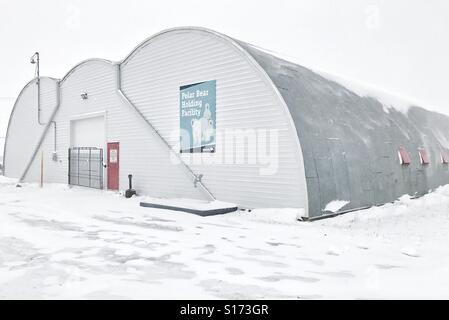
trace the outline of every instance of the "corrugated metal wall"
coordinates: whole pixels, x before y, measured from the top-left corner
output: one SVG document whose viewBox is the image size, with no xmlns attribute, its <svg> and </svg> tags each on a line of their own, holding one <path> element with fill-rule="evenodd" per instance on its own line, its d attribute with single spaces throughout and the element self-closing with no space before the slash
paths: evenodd
<svg viewBox="0 0 449 320">
<path fill-rule="evenodd" d="M 68 166 L 67 151 L 71 144 L 71 121 L 78 119 L 104 114 L 106 122 L 106 135 L 104 143 L 104 150 L 106 150 L 106 142 L 120 142 L 120 189 L 126 189 L 128 185 L 128 174 L 134 174 L 134 186 L 140 193 L 154 196 L 202 198 L 200 191 L 194 188 L 191 178 L 187 176 L 180 165 L 174 165 L 170 162 L 168 150 L 149 129 L 144 121 L 137 114 L 134 110 L 122 102 L 117 94 L 116 87 L 117 66 L 104 61 L 92 60 L 77 66 L 64 80 L 61 84 L 61 105 L 54 119 L 57 125 L 57 143 L 58 161 L 52 161 L 51 157 L 54 141 L 53 127 L 47 132 L 42 148 L 45 161 L 44 173 L 45 181 L 67 183 Z M 35 160 L 26 178 L 30 181 L 37 181 L 39 172 L 39 155 Z M 83 92 L 88 94 L 88 100 L 80 99 Z"/>
<path fill-rule="evenodd" d="M 449 147 L 449 121 L 447 116 L 413 107 L 405 114 L 392 109 L 387 114 L 380 102 L 373 98 L 361 97 L 342 86 L 298 65 L 272 56 L 244 43 L 240 43 L 211 31 L 197 28 L 182 28 L 160 33 L 144 42 L 122 63 L 122 89 L 143 115 L 145 120 L 117 94 L 117 66 L 105 61 L 90 60 L 77 66 L 61 81 L 61 106 L 54 119 L 57 125 L 56 138 L 57 161 L 51 160 L 55 139 L 54 125 L 49 128 L 42 145 L 45 181 L 66 183 L 68 174 L 67 151 L 70 146 L 71 120 L 102 114 L 105 118 L 105 142 L 120 142 L 120 189 L 127 188 L 127 174 L 134 174 L 134 186 L 140 193 L 155 196 L 203 198 L 204 194 L 192 186 L 192 178 L 181 165 L 173 163 L 166 145 L 149 127 L 146 121 L 151 123 L 172 149 L 179 150 L 179 87 L 208 80 L 217 80 L 217 151 L 213 154 L 182 154 L 196 174 L 203 174 L 206 187 L 219 199 L 250 207 L 287 207 L 308 208 L 305 214 L 314 217 L 322 215 L 328 202 L 339 199 L 351 201 L 343 210 L 386 203 L 404 194 L 421 195 L 440 185 L 449 183 L 449 167 L 440 163 L 440 152 Z M 5 176 L 21 177 L 44 129 L 37 121 L 37 86 L 34 80 L 23 89 L 13 110 L 7 136 L 5 152 Z M 267 164 L 229 161 L 229 150 L 223 150 L 224 130 L 274 130 L 278 132 L 278 170 L 271 175 L 264 175 L 259 171 Z M 41 78 L 41 122 L 48 122 L 57 101 L 56 83 L 54 79 Z M 407 166 L 400 165 L 397 156 L 399 146 L 407 148 L 413 162 Z M 26 177 L 26 181 L 39 181 L 39 152 Z M 232 151 L 242 150 L 255 153 L 253 143 L 241 139 Z M 421 146 L 427 149 L 431 163 L 425 166 L 420 164 L 418 150 Z M 88 100 L 81 100 L 81 93 L 88 93 Z"/>
<path fill-rule="evenodd" d="M 383 105 L 375 98 L 359 96 L 343 86 L 301 66 L 273 56 L 248 45 L 246 48 L 265 69 L 280 91 L 289 108 L 295 122 L 303 151 L 309 198 L 309 217 L 318 217 L 329 212 L 325 212 L 326 205 L 333 200 L 345 200 L 350 202 L 341 210 L 348 210 L 382 204 L 392 201 L 405 194 L 420 196 L 441 185 L 449 184 L 449 166 L 440 162 L 441 151 L 449 147 L 449 118 L 444 115 L 428 111 L 418 107 L 411 107 L 406 114 L 391 108 L 387 114 Z M 398 158 L 398 150 L 401 146 L 407 149 L 411 157 L 411 165 L 401 165 Z M 421 165 L 418 152 L 418 148 L 425 148 L 430 157 L 430 165 Z"/>
<path fill-rule="evenodd" d="M 19 178 L 23 173 L 40 138 L 46 125 L 38 125 L 38 106 L 37 97 L 38 87 L 35 79 L 23 89 L 16 102 L 10 120 L 8 128 L 5 150 L 5 176 Z M 40 82 L 41 90 L 41 110 L 40 119 L 41 123 L 47 123 L 57 103 L 56 97 L 57 81 L 50 78 L 42 77 Z"/>
<path fill-rule="evenodd" d="M 182 154 L 185 161 L 193 160 L 191 167 L 197 174 L 204 174 L 203 181 L 217 199 L 234 202 L 251 207 L 289 207 L 306 208 L 306 190 L 302 164 L 302 156 L 297 144 L 295 131 L 290 122 L 288 112 L 277 95 L 271 83 L 251 61 L 248 55 L 225 39 L 211 33 L 198 30 L 175 30 L 152 38 L 132 54 L 122 65 L 122 89 L 132 102 L 154 126 L 169 144 L 176 149 L 179 143 L 179 86 L 210 80 L 217 80 L 217 150 L 215 154 Z M 279 169 L 271 175 L 261 175 L 260 170 L 265 165 L 244 163 L 219 163 L 225 152 L 221 149 L 224 129 L 277 130 L 279 135 L 279 151 L 276 155 Z M 246 140 L 235 145 L 235 149 L 252 151 Z M 201 163 L 200 156 L 208 165 L 195 165 Z"/>
<path fill-rule="evenodd" d="M 161 135 L 171 148 L 178 151 L 179 139 L 179 86 L 209 80 L 217 80 L 217 151 L 213 154 L 182 154 L 183 158 L 196 174 L 204 174 L 203 182 L 217 199 L 249 207 L 286 207 L 307 208 L 307 195 L 302 157 L 294 126 L 284 102 L 266 74 L 250 56 L 230 39 L 209 31 L 197 29 L 178 29 L 158 35 L 145 42 L 121 64 L 122 89 L 136 107 Z M 204 198 L 204 193 L 193 187 L 192 177 L 188 175 L 182 165 L 174 163 L 167 147 L 149 127 L 145 120 L 130 106 L 123 102 L 117 92 L 117 66 L 102 60 L 90 60 L 75 67 L 61 82 L 61 105 L 55 116 L 56 136 L 53 124 L 48 131 L 41 147 L 26 177 L 26 181 L 37 181 L 39 177 L 39 166 L 41 150 L 44 157 L 44 181 L 66 183 L 68 171 L 67 151 L 70 146 L 71 120 L 104 114 L 106 126 L 105 148 L 107 142 L 120 142 L 120 189 L 126 189 L 128 173 L 134 174 L 134 186 L 140 193 L 154 196 Z M 276 132 L 278 142 L 269 159 L 264 159 L 275 163 L 262 163 L 253 141 L 247 139 L 235 140 L 232 159 L 226 156 L 229 150 L 223 150 L 224 129 L 234 135 L 236 129 L 251 133 L 272 135 Z M 33 121 L 28 114 L 17 116 L 17 126 L 27 131 L 26 121 Z M 237 164 L 235 154 L 242 150 L 246 160 Z M 51 160 L 56 137 L 58 161 Z M 267 176 L 262 173 L 269 165 L 274 165 L 274 171 Z M 81 93 L 87 93 L 88 100 L 81 99 Z M 248 157 L 255 157 L 256 163 L 248 161 Z M 28 160 L 28 156 L 20 155 L 21 159 Z M 48 117 L 49 111 L 43 111 L 43 115 Z"/>
</svg>

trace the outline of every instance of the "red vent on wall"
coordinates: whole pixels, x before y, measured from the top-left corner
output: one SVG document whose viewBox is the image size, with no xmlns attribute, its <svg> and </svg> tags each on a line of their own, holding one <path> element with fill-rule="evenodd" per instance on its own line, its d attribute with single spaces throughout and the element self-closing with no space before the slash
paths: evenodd
<svg viewBox="0 0 449 320">
<path fill-rule="evenodd" d="M 418 152 L 419 150 L 420 161 L 422 165 L 428 165 L 430 163 L 429 158 L 429 157 L 426 150 L 424 149 L 419 149 Z"/>
<path fill-rule="evenodd" d="M 447 150 L 442 150 L 441 153 L 441 160 L 443 164 L 448 164 L 449 162 L 449 155 Z"/>
<path fill-rule="evenodd" d="M 407 165 L 411 163 L 411 159 L 409 154 L 407 150 L 403 147 L 399 147 L 398 156 L 399 154 L 400 164 L 405 165 Z"/>
</svg>

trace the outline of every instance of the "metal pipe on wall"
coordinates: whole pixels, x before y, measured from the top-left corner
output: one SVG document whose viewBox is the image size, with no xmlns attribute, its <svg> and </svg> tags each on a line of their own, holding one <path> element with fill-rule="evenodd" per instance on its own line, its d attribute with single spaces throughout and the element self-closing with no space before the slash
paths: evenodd
<svg viewBox="0 0 449 320">
<path fill-rule="evenodd" d="M 45 123 L 41 123 L 40 117 L 41 107 L 41 90 L 40 71 L 40 59 L 39 52 L 35 52 L 35 54 L 31 57 L 30 61 L 32 64 L 36 64 L 36 68 L 37 86 L 38 91 L 37 96 L 37 108 L 38 106 L 37 115 L 37 120 L 39 125 L 45 125 Z"/>
<path fill-rule="evenodd" d="M 167 142 L 153 126 L 146 118 L 138 108 L 130 101 L 126 95 L 121 89 L 121 71 L 120 64 L 117 64 L 117 93 L 129 106 L 133 108 L 148 125 L 153 132 L 155 133 L 168 149 L 171 153 L 175 155 L 186 170 L 189 175 L 193 178 L 193 182 L 196 188 L 198 184 L 201 188 L 211 200 L 216 200 L 212 193 L 208 189 L 202 182 L 200 177 L 193 172 L 191 168 L 187 165 L 176 151 L 172 149 L 170 145 Z"/>
<path fill-rule="evenodd" d="M 21 183 L 24 179 L 30 168 L 42 144 L 48 130 L 50 126 L 53 121 L 49 121 L 44 129 L 38 142 L 28 163 L 24 171 L 20 177 L 18 182 Z M 57 112 L 60 106 L 61 96 L 60 81 L 57 81 L 57 103 L 51 115 L 50 120 L 52 120 Z"/>
<path fill-rule="evenodd" d="M 40 100 L 41 92 L 41 88 L 39 72 L 38 70 L 37 82 L 38 90 L 37 98 L 38 102 L 38 107 L 37 116 L 38 124 L 41 125 L 45 125 L 43 122 L 42 124 L 40 120 L 41 106 L 41 98 Z M 38 69 L 39 71 L 39 66 Z"/>
<path fill-rule="evenodd" d="M 58 151 L 56 150 L 57 148 L 57 126 L 56 121 L 52 120 L 54 121 L 50 121 L 53 123 L 54 127 L 54 152 Z"/>
</svg>

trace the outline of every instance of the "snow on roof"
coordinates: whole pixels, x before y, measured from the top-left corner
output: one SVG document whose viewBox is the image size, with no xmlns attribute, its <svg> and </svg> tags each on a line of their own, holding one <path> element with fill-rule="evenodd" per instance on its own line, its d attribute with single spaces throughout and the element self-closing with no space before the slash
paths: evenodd
<svg viewBox="0 0 449 320">
<path fill-rule="evenodd" d="M 391 108 L 406 114 L 411 106 L 418 106 L 428 110 L 430 109 L 423 106 L 429 105 L 428 104 L 413 98 L 402 96 L 388 91 L 384 89 L 362 81 L 353 79 L 349 77 L 341 75 L 337 75 L 327 71 L 324 71 L 316 67 L 311 67 L 298 62 L 299 58 L 277 52 L 244 42 L 244 44 L 255 49 L 289 62 L 302 66 L 310 70 L 327 79 L 337 83 L 353 93 L 361 97 L 369 97 L 377 100 L 383 105 L 383 109 L 387 114 Z M 436 110 L 436 108 L 432 108 L 431 109 Z"/>
<path fill-rule="evenodd" d="M 370 97 L 379 101 L 383 105 L 385 113 L 389 113 L 389 109 L 393 108 L 406 114 L 411 106 L 418 106 L 422 107 L 425 104 L 416 100 L 417 99 L 407 98 L 390 92 L 386 90 L 358 80 L 351 79 L 347 77 L 333 74 L 315 69 L 314 72 L 345 87 L 359 96 L 364 97 Z"/>
</svg>

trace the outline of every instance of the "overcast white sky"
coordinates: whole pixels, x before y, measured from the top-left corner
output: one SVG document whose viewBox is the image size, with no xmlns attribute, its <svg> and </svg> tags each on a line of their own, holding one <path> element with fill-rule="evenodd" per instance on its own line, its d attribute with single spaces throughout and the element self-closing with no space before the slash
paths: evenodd
<svg viewBox="0 0 449 320">
<path fill-rule="evenodd" d="M 15 97 L 27 81 L 33 77 L 34 70 L 28 59 L 36 51 L 41 52 L 41 74 L 61 78 L 75 64 L 87 58 L 97 57 L 120 61 L 138 44 L 151 35 L 164 29 L 179 26 L 191 25 L 207 27 L 271 50 L 294 57 L 302 64 L 363 81 L 399 94 L 427 102 L 427 107 L 449 114 L 449 1 L 443 0 L 418 1 L 408 0 L 320 0 L 226 1 L 166 0 L 154 1 L 34 0 L 0 0 L 0 38 L 1 42 L 0 61 L 0 97 Z"/>
</svg>

